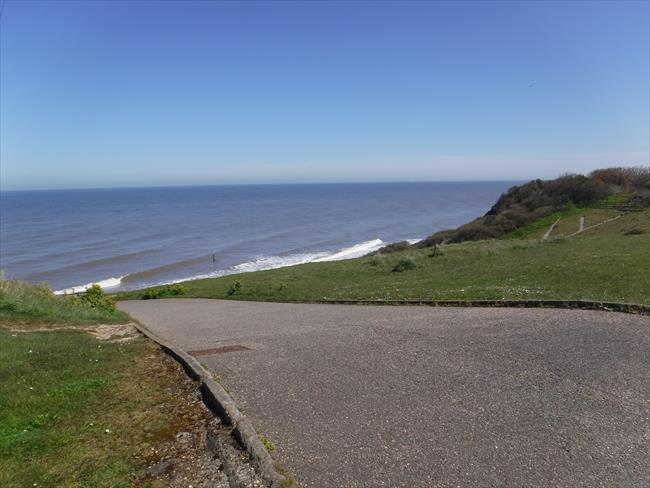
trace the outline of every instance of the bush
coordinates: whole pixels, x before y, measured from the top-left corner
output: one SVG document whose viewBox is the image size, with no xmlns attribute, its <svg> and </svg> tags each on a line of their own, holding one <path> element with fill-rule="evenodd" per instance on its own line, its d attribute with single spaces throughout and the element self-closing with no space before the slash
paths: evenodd
<svg viewBox="0 0 650 488">
<path fill-rule="evenodd" d="M 162 287 L 151 288 L 144 291 L 140 296 L 140 298 L 145 300 L 150 299 L 155 299 L 168 296 L 175 296 L 182 295 L 188 292 L 188 288 L 180 284 L 175 284 L 171 285 L 167 285 Z"/>
<path fill-rule="evenodd" d="M 392 269 L 392 272 L 401 272 L 414 269 L 416 268 L 416 262 L 412 258 L 408 257 L 404 257 L 399 260 Z"/>
<path fill-rule="evenodd" d="M 243 285 L 241 281 L 239 280 L 235 280 L 231 285 L 227 292 L 227 296 L 232 296 L 239 292 L 242 289 Z"/>
<path fill-rule="evenodd" d="M 477 223 L 473 223 L 459 228 L 451 237 L 447 242 L 456 243 L 467 241 L 475 241 L 479 240 L 492 239 L 498 236 L 496 232 L 492 229 L 483 224 Z"/>
<path fill-rule="evenodd" d="M 80 302 L 93 308 L 104 310 L 110 312 L 115 312 L 116 308 L 115 299 L 111 296 L 106 294 L 100 286 L 96 284 L 94 284 L 84 292 L 86 293 L 79 296 Z"/>
<path fill-rule="evenodd" d="M 650 168 L 646 167 L 612 167 L 593 171 L 589 177 L 593 179 L 609 185 L 614 185 L 626 189 L 650 189 Z"/>
<path fill-rule="evenodd" d="M 502 194 L 495 205 L 485 215 L 497 215 L 518 207 L 528 212 L 532 212 L 543 207 L 550 207 L 554 210 L 558 210 L 570 201 L 579 206 L 593 203 L 608 195 L 611 191 L 607 184 L 600 179 L 578 175 L 572 175 L 568 174 L 551 181 L 534 180 L 528 183 L 510 188 L 506 193 Z"/>
</svg>

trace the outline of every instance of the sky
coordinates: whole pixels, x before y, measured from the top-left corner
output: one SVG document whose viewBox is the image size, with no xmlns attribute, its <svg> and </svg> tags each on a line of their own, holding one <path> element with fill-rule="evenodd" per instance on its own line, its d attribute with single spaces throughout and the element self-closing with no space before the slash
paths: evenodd
<svg viewBox="0 0 650 488">
<path fill-rule="evenodd" d="M 61 1 L 5 0 L 0 23 L 0 189 L 22 189 L 214 184 L 374 181 L 520 180 L 555 177 L 566 172 L 581 173 L 611 165 L 648 165 L 650 121 L 650 3 L 646 1 L 510 2 L 362 2 Z"/>
</svg>

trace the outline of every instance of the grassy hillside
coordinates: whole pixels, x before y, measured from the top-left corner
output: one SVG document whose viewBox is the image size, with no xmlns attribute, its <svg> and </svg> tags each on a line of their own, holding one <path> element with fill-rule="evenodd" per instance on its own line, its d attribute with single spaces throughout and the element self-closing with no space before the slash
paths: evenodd
<svg viewBox="0 0 650 488">
<path fill-rule="evenodd" d="M 530 232 L 521 232 L 526 238 L 476 241 L 442 245 L 442 256 L 431 257 L 431 248 L 413 249 L 337 262 L 313 263 L 286 268 L 186 282 L 183 296 L 256 300 L 397 299 L 587 299 L 650 304 L 650 209 L 625 214 L 618 219 L 571 237 L 566 237 L 554 232 L 550 239 L 543 241 L 538 238 L 548 227 L 531 224 Z M 569 232 L 577 230 L 580 215 L 584 214 L 590 224 L 611 214 L 600 209 L 581 209 L 563 214 L 558 228 Z M 120 294 L 118 298 L 140 298 L 144 291 Z"/>
</svg>

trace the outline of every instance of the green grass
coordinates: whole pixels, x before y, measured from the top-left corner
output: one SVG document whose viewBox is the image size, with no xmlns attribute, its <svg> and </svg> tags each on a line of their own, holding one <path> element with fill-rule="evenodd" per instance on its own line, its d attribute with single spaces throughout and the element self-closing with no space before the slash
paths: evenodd
<svg viewBox="0 0 650 488">
<path fill-rule="evenodd" d="M 543 235 L 550 226 L 559 219 L 566 215 L 564 212 L 554 212 L 546 217 L 511 232 L 506 235 L 504 239 L 521 239 L 535 237 L 535 238 Z"/>
<path fill-rule="evenodd" d="M 94 307 L 75 296 L 56 296 L 44 285 L 34 286 L 29 284 L 11 280 L 0 280 L 0 321 L 16 323 L 81 324 L 112 323 L 125 323 L 128 319 L 127 315 L 120 311 L 113 308 Z"/>
<path fill-rule="evenodd" d="M 94 322 L 119 321 L 126 317 L 122 314 L 106 314 L 46 293 L 41 289 L 24 284 L 3 282 L 3 315 L 0 330 L 0 486 L 4 488 L 23 487 L 128 487 L 136 485 L 162 486 L 159 481 L 145 479 L 145 469 L 157 456 L 153 450 L 163 442 L 171 442 L 176 432 L 190 429 L 204 413 L 195 405 L 190 407 L 178 387 L 184 381 L 188 381 L 179 365 L 165 354 L 152 342 L 138 335 L 125 343 L 100 340 L 88 333 L 77 329 L 81 326 L 95 330 Z M 65 330 L 53 330 L 52 324 L 70 328 Z M 6 308 L 5 299 L 16 306 Z M 44 322 L 38 323 L 36 317 L 42 317 Z"/>
<path fill-rule="evenodd" d="M 583 209 L 583 210 L 564 217 L 558 222 L 550 236 L 569 235 L 579 231 L 579 227 L 580 217 L 585 216 L 585 227 L 590 226 L 621 214 L 618 211 L 609 209 Z"/>
<path fill-rule="evenodd" d="M 617 194 L 613 194 L 603 198 L 601 201 L 602 204 L 623 204 L 627 203 L 630 199 L 631 194 L 627 193 L 619 193 Z"/>
<path fill-rule="evenodd" d="M 471 242 L 443 246 L 443 256 L 429 257 L 430 249 L 414 250 L 336 262 L 313 263 L 286 268 L 186 282 L 186 297 L 226 298 L 248 300 L 329 300 L 352 299 L 372 300 L 381 299 L 398 300 L 455 299 L 584 299 L 643 303 L 650 304 L 650 233 L 646 232 L 639 235 L 624 235 L 625 228 L 641 228 L 644 221 L 650 221 L 650 211 L 630 214 L 595 229 L 593 233 L 564 239 L 536 240 L 511 239 Z M 391 271 L 404 259 L 412 260 L 416 268 L 397 273 Z M 228 291 L 235 280 L 241 281 L 241 289 L 229 296 Z M 138 298 L 141 292 L 119 294 L 118 299 Z"/>
<path fill-rule="evenodd" d="M 559 219 L 566 219 L 579 214 L 586 210 L 568 204 L 563 210 L 557 211 L 541 219 L 508 233 L 505 237 L 505 239 L 516 239 L 537 238 L 541 238 L 551 225 Z"/>
</svg>

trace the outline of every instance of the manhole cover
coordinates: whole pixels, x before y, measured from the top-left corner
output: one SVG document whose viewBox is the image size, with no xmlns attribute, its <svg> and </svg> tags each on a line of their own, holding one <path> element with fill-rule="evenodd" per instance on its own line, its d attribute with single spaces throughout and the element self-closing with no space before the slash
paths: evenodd
<svg viewBox="0 0 650 488">
<path fill-rule="evenodd" d="M 187 351 L 192 355 L 196 357 L 199 356 L 204 356 L 220 354 L 224 353 L 241 351 L 250 350 L 250 348 L 240 345 L 229 345 L 220 347 L 201 350 Z"/>
</svg>

